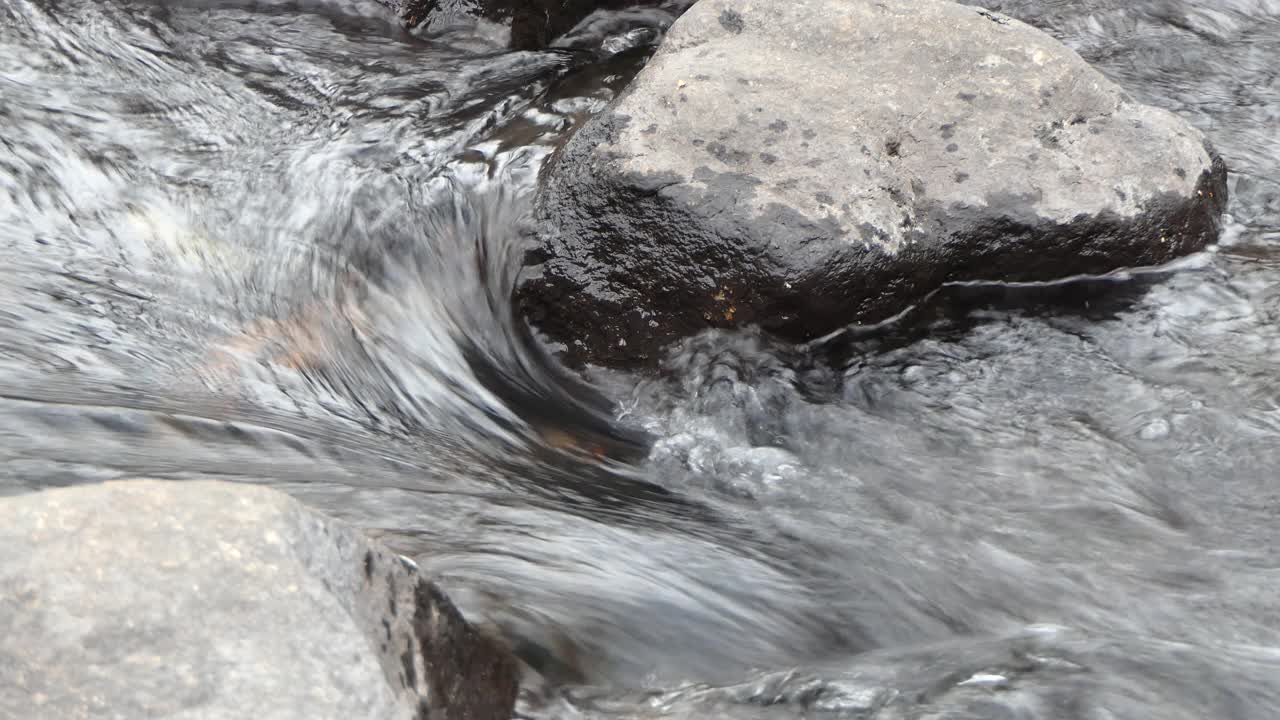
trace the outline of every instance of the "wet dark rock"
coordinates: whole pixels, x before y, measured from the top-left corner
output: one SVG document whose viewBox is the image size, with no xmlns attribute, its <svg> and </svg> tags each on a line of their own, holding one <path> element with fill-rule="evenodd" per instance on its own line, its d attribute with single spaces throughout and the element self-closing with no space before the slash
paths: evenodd
<svg viewBox="0 0 1280 720">
<path fill-rule="evenodd" d="M 208 482 L 129 481 L 53 490 L 0 500 L 0 665 L 7 675 L 0 687 L 0 717 L 27 718 L 117 717 L 179 717 L 435 718 L 507 720 L 512 714 L 517 683 L 515 662 L 503 644 L 472 629 L 442 592 L 410 563 L 368 539 L 357 529 L 309 511 L 281 492 L 255 486 Z"/>
<path fill-rule="evenodd" d="M 851 323 L 884 320 L 950 280 L 1037 281 L 1159 264 L 1215 241 L 1226 200 L 1225 167 L 1198 131 L 1167 111 L 1139 104 L 1069 49 L 1036 29 L 995 12 L 934 0 L 828 0 L 752 3 L 702 0 L 673 25 L 661 50 L 613 106 L 580 129 L 547 170 L 537 207 L 542 263 L 526 269 L 518 299 L 536 327 L 566 347 L 568 359 L 623 364 L 650 361 L 667 343 L 710 327 L 757 325 L 790 340 L 811 339 Z"/>
<path fill-rule="evenodd" d="M 553 40 L 571 29 L 592 12 L 598 9 L 615 9 L 645 4 L 644 0 L 379 0 L 395 11 L 408 28 L 414 28 L 425 25 L 429 29 L 463 21 L 482 19 L 508 24 L 511 28 L 511 48 L 521 50 L 544 48 Z M 657 5 L 659 0 L 652 0 L 646 4 Z"/>
</svg>

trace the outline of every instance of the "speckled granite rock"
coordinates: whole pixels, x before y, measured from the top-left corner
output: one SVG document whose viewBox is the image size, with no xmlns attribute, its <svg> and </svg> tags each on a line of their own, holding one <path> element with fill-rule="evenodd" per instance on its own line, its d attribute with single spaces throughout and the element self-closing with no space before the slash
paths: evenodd
<svg viewBox="0 0 1280 720">
<path fill-rule="evenodd" d="M 519 299 L 532 322 L 567 347 L 572 358 L 627 364 L 654 356 L 664 344 L 711 326 L 758 325 L 792 339 L 810 339 L 853 322 L 872 322 L 891 316 L 945 282 L 956 280 L 1038 281 L 1161 263 L 1215 241 L 1226 199 L 1225 168 L 1196 129 L 1166 111 L 1138 104 L 1069 49 L 1028 25 L 987 10 L 936 0 L 702 0 L 673 25 L 663 46 L 626 93 L 573 137 L 548 170 L 539 203 L 540 263 L 527 269 Z"/>
<path fill-rule="evenodd" d="M 432 719 L 509 720 L 516 693 L 516 665 L 503 645 L 472 630 L 437 586 L 419 576 L 414 565 L 368 540 L 359 530 L 310 511 L 282 493 L 256 486 L 209 482 L 130 481 L 52 490 L 0 500 L 0 717 L 29 720 L 91 718 L 184 718 Z"/>
</svg>

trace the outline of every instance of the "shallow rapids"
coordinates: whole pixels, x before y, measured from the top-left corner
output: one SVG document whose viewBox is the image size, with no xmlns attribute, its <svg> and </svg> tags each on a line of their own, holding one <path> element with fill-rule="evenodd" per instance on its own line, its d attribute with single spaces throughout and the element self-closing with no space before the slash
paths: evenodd
<svg viewBox="0 0 1280 720">
<path fill-rule="evenodd" d="M 505 53 L 501 27 L 456 28 L 437 36 L 407 33 L 374 1 L 0 0 L 0 494 L 120 477 L 212 477 L 275 485 L 326 511 L 361 524 L 433 572 L 471 619 L 500 628 L 539 675 L 523 692 L 520 714 L 532 718 L 1126 718 L 1267 720 L 1280 715 L 1280 162 L 1280 1 L 1012 0 L 994 5 L 1064 40 L 1141 100 L 1176 110 L 1205 131 L 1232 168 L 1230 220 L 1221 246 L 1163 269 L 1045 287 L 952 286 L 880 328 L 853 328 L 803 348 L 748 332 L 706 334 L 674 348 L 657 371 L 570 373 L 513 312 L 510 296 L 526 249 L 529 204 L 540 166 L 573 127 L 604 106 L 638 69 L 682 5 L 595 15 L 547 52 Z"/>
</svg>

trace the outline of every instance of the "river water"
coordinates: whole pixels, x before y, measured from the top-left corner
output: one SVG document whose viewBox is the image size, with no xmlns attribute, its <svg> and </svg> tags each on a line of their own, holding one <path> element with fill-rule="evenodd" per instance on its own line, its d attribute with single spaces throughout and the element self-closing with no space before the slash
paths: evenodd
<svg viewBox="0 0 1280 720">
<path fill-rule="evenodd" d="M 812 347 L 788 347 L 749 331 L 707 334 L 672 349 L 659 369 L 631 374 L 589 368 L 585 380 L 560 369 L 510 309 L 538 167 L 560 141 L 626 83 L 683 4 L 596 16 L 548 52 L 504 53 L 501 27 L 458 27 L 430 37 L 402 32 L 378 4 L 353 0 L 0 0 L 0 495 L 126 476 L 211 477 L 271 484 L 367 528 L 435 573 L 469 617 L 504 631 L 537 673 L 521 696 L 520 715 L 535 718 L 1252 719 L 1280 718 L 1280 152 L 1280 0 L 1006 0 L 995 7 L 1054 33 L 1142 100 L 1176 110 L 1205 131 L 1232 168 L 1230 217 L 1221 246 L 1161 270 L 1045 287 L 951 286 L 885 327 L 851 329 Z"/>
</svg>

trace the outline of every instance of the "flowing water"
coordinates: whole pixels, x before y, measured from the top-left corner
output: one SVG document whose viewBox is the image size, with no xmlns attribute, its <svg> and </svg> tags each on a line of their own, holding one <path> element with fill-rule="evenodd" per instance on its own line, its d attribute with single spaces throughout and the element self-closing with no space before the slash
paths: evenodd
<svg viewBox="0 0 1280 720">
<path fill-rule="evenodd" d="M 501 27 L 459 27 L 433 37 L 404 33 L 378 4 L 353 0 L 0 0 L 0 495 L 126 476 L 211 477 L 271 484 L 369 529 L 434 572 L 470 617 L 504 630 L 539 675 L 523 691 L 519 713 L 531 718 L 1183 718 L 1280 718 L 1280 3 L 1276 0 L 1007 0 L 996 7 L 1053 32 L 1142 100 L 1173 109 L 1203 129 L 1230 164 L 1232 203 L 1222 246 L 1162 270 L 1044 287 L 950 286 L 888 326 L 851 329 L 812 347 L 789 347 L 749 331 L 709 334 L 673 348 L 659 370 L 632 374 L 592 369 L 584 380 L 561 370 L 510 309 L 538 167 L 573 127 L 603 107 L 637 69 L 684 3 L 595 16 L 547 52 L 504 53 Z"/>
</svg>

